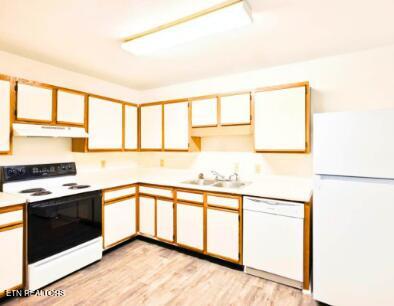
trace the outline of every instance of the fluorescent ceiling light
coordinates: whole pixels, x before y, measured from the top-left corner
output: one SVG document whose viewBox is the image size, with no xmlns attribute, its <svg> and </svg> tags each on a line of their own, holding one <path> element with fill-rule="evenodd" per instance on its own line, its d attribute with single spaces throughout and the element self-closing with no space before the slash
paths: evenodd
<svg viewBox="0 0 394 306">
<path fill-rule="evenodd" d="M 122 48 L 136 55 L 152 54 L 158 50 L 166 49 L 174 46 L 195 40 L 201 37 L 230 30 L 236 28 L 250 24 L 252 22 L 251 13 L 251 9 L 246 0 L 230 0 L 194 14 L 130 37 L 122 43 Z"/>
</svg>

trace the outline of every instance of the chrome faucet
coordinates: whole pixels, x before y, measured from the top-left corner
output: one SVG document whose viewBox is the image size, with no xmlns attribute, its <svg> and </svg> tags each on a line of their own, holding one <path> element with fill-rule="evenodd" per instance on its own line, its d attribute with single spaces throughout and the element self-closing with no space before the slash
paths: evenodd
<svg viewBox="0 0 394 306">
<path fill-rule="evenodd" d="M 235 176 L 235 181 L 238 181 L 239 179 L 239 174 L 236 172 L 235 172 L 229 176 L 229 180 L 231 181 L 233 176 L 234 178 Z"/>
<path fill-rule="evenodd" d="M 221 181 L 225 181 L 226 180 L 225 176 L 221 174 L 214 170 L 211 171 L 211 172 L 214 176 L 215 174 L 215 180 Z"/>
</svg>

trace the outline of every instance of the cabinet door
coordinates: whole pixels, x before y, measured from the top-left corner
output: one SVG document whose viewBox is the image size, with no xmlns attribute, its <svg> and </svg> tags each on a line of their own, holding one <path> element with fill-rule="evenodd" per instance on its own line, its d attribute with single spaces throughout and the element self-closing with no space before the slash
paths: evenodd
<svg viewBox="0 0 394 306">
<path fill-rule="evenodd" d="M 305 151 L 306 147 L 306 88 L 304 86 L 292 88 L 255 93 L 255 147 L 256 151 Z"/>
<path fill-rule="evenodd" d="M 83 95 L 61 90 L 57 90 L 57 122 L 62 123 L 75 124 L 83 126 L 85 119 L 85 96 Z"/>
<path fill-rule="evenodd" d="M 138 147 L 138 118 L 137 107 L 135 106 L 130 105 L 126 105 L 124 106 L 125 116 L 125 149 L 128 150 L 136 150 Z"/>
<path fill-rule="evenodd" d="M 36 121 L 41 122 L 52 122 L 52 89 L 41 87 L 18 83 L 17 90 L 17 119 L 20 120 Z"/>
<path fill-rule="evenodd" d="M 1 273 L 0 282 L 0 297 L 5 290 L 21 286 L 23 282 L 23 227 L 11 229 L 9 230 L 5 229 L 0 231 L 0 269 Z"/>
<path fill-rule="evenodd" d="M 192 127 L 196 127 L 215 126 L 218 124 L 217 119 L 217 97 L 214 98 L 197 100 L 193 100 L 191 105 L 192 109 Z"/>
<path fill-rule="evenodd" d="M 200 250 L 203 250 L 203 227 L 203 207 L 179 203 L 177 203 L 177 210 L 176 214 L 177 218 L 177 243 L 183 246 L 185 246 Z"/>
<path fill-rule="evenodd" d="M 164 149 L 183 150 L 188 150 L 189 144 L 189 115 L 188 102 L 184 102 L 180 103 L 172 103 L 164 105 Z"/>
<path fill-rule="evenodd" d="M 147 197 L 140 196 L 139 201 L 139 231 L 143 234 L 149 235 L 151 236 L 155 236 L 155 198 Z"/>
<path fill-rule="evenodd" d="M 224 96 L 220 98 L 220 115 L 221 125 L 231 125 L 246 124 L 250 124 L 251 120 L 251 109 L 250 94 L 242 94 L 239 95 Z"/>
<path fill-rule="evenodd" d="M 136 207 L 135 198 L 132 198 L 111 204 L 105 205 L 104 210 L 104 244 L 106 248 L 114 244 L 135 234 L 136 232 Z"/>
<path fill-rule="evenodd" d="M 156 150 L 162 148 L 162 105 L 154 105 L 152 106 L 142 106 L 140 110 L 141 110 L 141 149 L 152 149 Z"/>
<path fill-rule="evenodd" d="M 122 119 L 122 104 L 101 99 L 89 97 L 89 126 L 88 130 L 89 134 L 89 144 L 88 142 L 89 149 L 122 149 L 123 128 Z"/>
<path fill-rule="evenodd" d="M 157 237 L 168 241 L 173 241 L 174 232 L 173 230 L 174 226 L 173 211 L 173 205 L 174 205 L 172 201 L 158 200 L 157 201 Z"/>
<path fill-rule="evenodd" d="M 207 252 L 213 255 L 217 255 L 226 259 L 231 259 L 237 261 L 239 260 L 239 215 L 237 211 L 233 212 L 207 208 Z"/>
<path fill-rule="evenodd" d="M 4 80 L 0 80 L 0 153 L 6 153 L 10 151 L 10 85 L 9 81 Z"/>
</svg>

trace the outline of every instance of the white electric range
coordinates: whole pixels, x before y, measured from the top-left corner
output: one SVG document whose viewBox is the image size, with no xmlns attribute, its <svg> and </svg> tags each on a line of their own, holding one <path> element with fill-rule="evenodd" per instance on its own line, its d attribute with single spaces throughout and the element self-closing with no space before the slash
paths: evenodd
<svg viewBox="0 0 394 306">
<path fill-rule="evenodd" d="M 77 172 L 75 163 L 69 163 L 13 166 L 0 167 L 0 176 L 1 190 L 8 193 L 25 195 L 27 201 L 25 227 L 27 231 L 27 258 L 28 262 L 27 277 L 27 289 L 34 290 L 38 289 L 102 258 L 102 192 L 93 186 L 77 184 L 76 176 Z"/>
</svg>

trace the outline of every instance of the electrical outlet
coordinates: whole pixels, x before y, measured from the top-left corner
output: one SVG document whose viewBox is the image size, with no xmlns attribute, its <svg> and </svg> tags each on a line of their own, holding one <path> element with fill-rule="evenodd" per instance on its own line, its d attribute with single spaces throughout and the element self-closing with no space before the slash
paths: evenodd
<svg viewBox="0 0 394 306">
<path fill-rule="evenodd" d="M 261 172 L 261 165 L 260 164 L 256 164 L 255 166 L 255 170 L 256 174 L 260 174 Z"/>
<path fill-rule="evenodd" d="M 101 160 L 100 163 L 101 168 L 106 168 L 106 160 Z"/>
<path fill-rule="evenodd" d="M 160 167 L 164 167 L 165 165 L 165 160 L 164 159 L 160 159 Z"/>
</svg>

